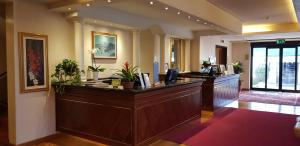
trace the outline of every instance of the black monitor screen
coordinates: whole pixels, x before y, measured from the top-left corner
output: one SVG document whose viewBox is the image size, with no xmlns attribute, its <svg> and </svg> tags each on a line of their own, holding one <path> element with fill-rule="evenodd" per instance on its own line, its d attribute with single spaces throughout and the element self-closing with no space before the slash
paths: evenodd
<svg viewBox="0 0 300 146">
<path fill-rule="evenodd" d="M 167 84 L 171 83 L 175 83 L 179 72 L 178 71 L 177 69 L 168 69 L 165 79 L 165 83 Z"/>
</svg>

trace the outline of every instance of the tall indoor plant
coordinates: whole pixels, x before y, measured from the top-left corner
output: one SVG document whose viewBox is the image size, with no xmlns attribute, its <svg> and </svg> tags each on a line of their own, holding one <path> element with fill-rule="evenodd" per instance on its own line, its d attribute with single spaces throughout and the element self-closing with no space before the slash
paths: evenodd
<svg viewBox="0 0 300 146">
<path fill-rule="evenodd" d="M 120 76 L 122 80 L 122 84 L 125 89 L 130 89 L 134 87 L 134 83 L 137 79 L 137 66 L 130 65 L 127 61 L 124 64 L 122 69 L 117 71 L 116 75 Z"/>
<path fill-rule="evenodd" d="M 65 59 L 55 67 L 55 71 L 54 74 L 51 75 L 52 79 L 52 84 L 55 88 L 55 92 L 61 95 L 64 93 L 65 85 L 80 85 L 82 84 L 81 77 L 81 73 L 85 71 L 80 71 L 80 70 L 76 61 L 68 59 Z"/>
</svg>

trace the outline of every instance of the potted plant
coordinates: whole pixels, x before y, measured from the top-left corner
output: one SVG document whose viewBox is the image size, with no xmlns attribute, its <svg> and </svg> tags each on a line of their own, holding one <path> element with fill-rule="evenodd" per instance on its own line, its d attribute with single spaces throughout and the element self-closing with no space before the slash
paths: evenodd
<svg viewBox="0 0 300 146">
<path fill-rule="evenodd" d="M 242 65 L 243 64 L 239 61 L 236 61 L 236 62 L 232 64 L 234 69 L 234 72 L 235 74 L 239 74 L 243 72 Z"/>
<path fill-rule="evenodd" d="M 207 67 L 211 66 L 211 64 L 210 60 L 203 60 L 202 65 L 204 68 L 209 68 Z"/>
<path fill-rule="evenodd" d="M 116 75 L 120 76 L 122 79 L 120 80 L 122 80 L 121 84 L 123 85 L 124 89 L 132 89 L 134 87 L 134 83 L 137 79 L 137 66 L 128 65 L 130 64 L 127 62 L 125 62 L 123 68 L 123 69 L 117 71 Z"/>
<path fill-rule="evenodd" d="M 105 68 L 101 68 L 100 66 L 94 66 L 96 67 L 92 66 L 88 66 L 88 70 L 93 72 L 93 78 L 96 82 L 98 80 L 99 76 L 99 72 L 104 72 L 105 70 Z"/>
<path fill-rule="evenodd" d="M 85 72 L 80 70 L 76 61 L 68 59 L 64 59 L 62 62 L 57 65 L 55 69 L 55 73 L 51 75 L 52 79 L 52 84 L 55 88 L 55 92 L 61 95 L 64 93 L 65 85 L 80 85 L 82 84 L 81 79 L 81 73 Z"/>
</svg>

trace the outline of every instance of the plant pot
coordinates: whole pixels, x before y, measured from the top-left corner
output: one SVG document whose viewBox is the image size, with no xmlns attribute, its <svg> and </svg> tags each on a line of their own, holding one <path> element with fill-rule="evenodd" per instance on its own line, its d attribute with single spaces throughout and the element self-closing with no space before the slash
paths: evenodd
<svg viewBox="0 0 300 146">
<path fill-rule="evenodd" d="M 134 86 L 134 82 L 122 82 L 122 87 L 123 85 L 124 89 L 132 89 Z"/>
<path fill-rule="evenodd" d="M 98 81 L 99 76 L 99 72 L 93 72 L 93 79 L 94 81 Z"/>
</svg>

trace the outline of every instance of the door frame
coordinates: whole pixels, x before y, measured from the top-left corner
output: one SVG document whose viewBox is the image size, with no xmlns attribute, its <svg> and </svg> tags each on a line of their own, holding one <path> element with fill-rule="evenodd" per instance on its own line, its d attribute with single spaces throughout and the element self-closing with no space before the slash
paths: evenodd
<svg viewBox="0 0 300 146">
<path fill-rule="evenodd" d="M 300 41 L 288 41 L 284 43 L 286 44 L 276 44 L 276 41 L 271 41 L 273 42 L 257 42 L 251 43 L 251 55 L 250 74 L 250 90 L 267 91 L 272 91 L 289 92 L 293 92 L 300 93 L 300 89 L 298 90 L 297 91 L 298 73 L 298 64 L 298 56 L 298 52 L 300 49 L 297 48 L 300 47 Z M 268 49 L 271 48 L 278 48 L 280 49 L 280 53 L 279 69 L 279 89 L 268 89 L 267 86 L 267 73 L 265 73 L 265 88 L 254 88 L 253 85 L 253 52 L 254 48 L 266 48 L 265 70 L 267 70 L 268 54 Z M 295 58 L 296 65 L 295 68 L 295 82 L 294 86 L 295 86 L 294 90 L 290 90 L 282 89 L 282 71 L 283 53 L 283 48 L 295 48 L 296 57 Z"/>
</svg>

